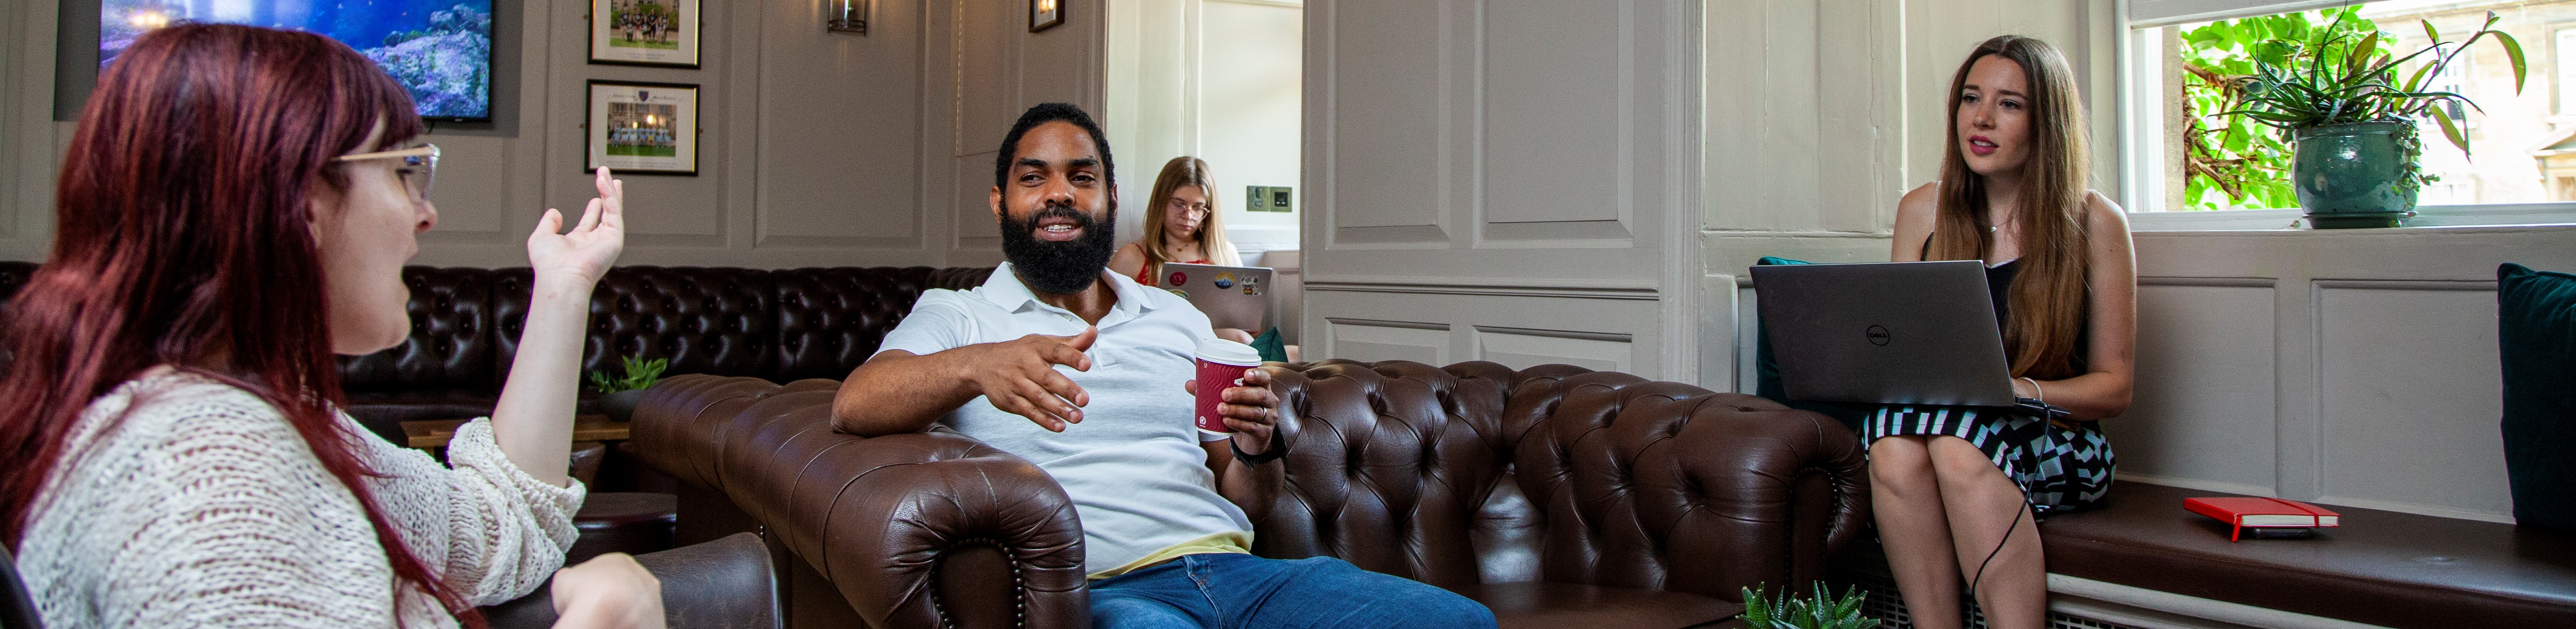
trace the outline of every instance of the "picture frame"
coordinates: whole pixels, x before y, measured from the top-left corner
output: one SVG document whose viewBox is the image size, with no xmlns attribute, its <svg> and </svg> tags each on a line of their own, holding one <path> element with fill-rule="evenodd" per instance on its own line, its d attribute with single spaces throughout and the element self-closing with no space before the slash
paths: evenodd
<svg viewBox="0 0 2576 629">
<path fill-rule="evenodd" d="M 620 174 L 661 174 L 695 176 L 698 170 L 699 115 L 700 86 L 692 84 L 592 80 L 588 82 L 584 149 L 585 161 L 584 172 L 594 172 L 603 165 Z"/>
<path fill-rule="evenodd" d="M 700 67 L 701 34 L 703 30 L 700 0 L 590 0 L 588 62 L 594 64 L 635 65 L 695 69 Z"/>
<path fill-rule="evenodd" d="M 1029 33 L 1041 32 L 1060 25 L 1064 22 L 1064 4 L 1069 0 L 1029 0 L 1029 10 L 1030 20 Z"/>
</svg>

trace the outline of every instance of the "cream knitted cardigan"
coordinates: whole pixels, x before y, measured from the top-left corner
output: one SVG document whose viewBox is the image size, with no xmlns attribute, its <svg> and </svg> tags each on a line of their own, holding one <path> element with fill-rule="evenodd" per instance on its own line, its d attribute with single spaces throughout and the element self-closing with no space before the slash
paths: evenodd
<svg viewBox="0 0 2576 629">
<path fill-rule="evenodd" d="M 354 494 L 327 472 L 279 411 L 247 391 L 199 376 L 158 368 L 94 401 L 72 432 L 67 453 L 33 506 L 16 561 L 49 627 L 453 627 L 457 624 L 434 599 L 407 587 L 398 595 L 388 559 Z M 406 544 L 449 584 L 479 606 L 529 594 L 560 566 L 577 533 L 570 521 L 586 494 L 579 482 L 557 488 L 532 479 L 503 457 L 485 419 L 462 425 L 448 447 L 453 470 L 420 452 L 391 445 L 342 414 L 339 420 L 360 439 L 361 458 L 384 477 L 368 481 L 383 510 Z"/>
</svg>

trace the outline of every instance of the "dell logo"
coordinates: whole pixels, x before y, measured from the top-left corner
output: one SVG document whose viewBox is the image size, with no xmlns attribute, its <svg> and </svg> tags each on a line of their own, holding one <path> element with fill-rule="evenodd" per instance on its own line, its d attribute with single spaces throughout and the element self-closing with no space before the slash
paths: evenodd
<svg viewBox="0 0 2576 629">
<path fill-rule="evenodd" d="M 1869 342 L 1876 346 L 1885 346 L 1891 342 L 1892 336 L 1888 329 L 1882 326 L 1872 325 L 1865 329 L 1865 335 Z"/>
</svg>

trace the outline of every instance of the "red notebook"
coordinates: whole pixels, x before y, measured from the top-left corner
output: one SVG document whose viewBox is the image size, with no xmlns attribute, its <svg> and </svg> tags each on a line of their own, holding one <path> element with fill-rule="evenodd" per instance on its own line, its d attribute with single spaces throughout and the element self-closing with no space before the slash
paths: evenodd
<svg viewBox="0 0 2576 629">
<path fill-rule="evenodd" d="M 2339 514 L 2307 503 L 2273 498 L 2251 497 L 2198 497 L 2185 499 L 2184 505 L 2187 510 L 2232 524 L 2231 541 L 2238 541 L 2244 528 L 2299 528 L 2339 526 Z"/>
</svg>

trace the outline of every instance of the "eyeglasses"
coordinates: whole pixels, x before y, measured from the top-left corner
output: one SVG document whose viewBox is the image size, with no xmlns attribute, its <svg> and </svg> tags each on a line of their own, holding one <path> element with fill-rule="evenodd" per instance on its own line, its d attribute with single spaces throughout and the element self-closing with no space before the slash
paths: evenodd
<svg viewBox="0 0 2576 629">
<path fill-rule="evenodd" d="M 332 161 L 339 162 L 400 158 L 404 160 L 404 166 L 397 170 L 398 175 L 415 200 L 426 201 L 433 184 L 440 151 L 434 144 L 425 144 L 419 147 L 389 151 L 362 153 L 339 156 Z"/>
</svg>

